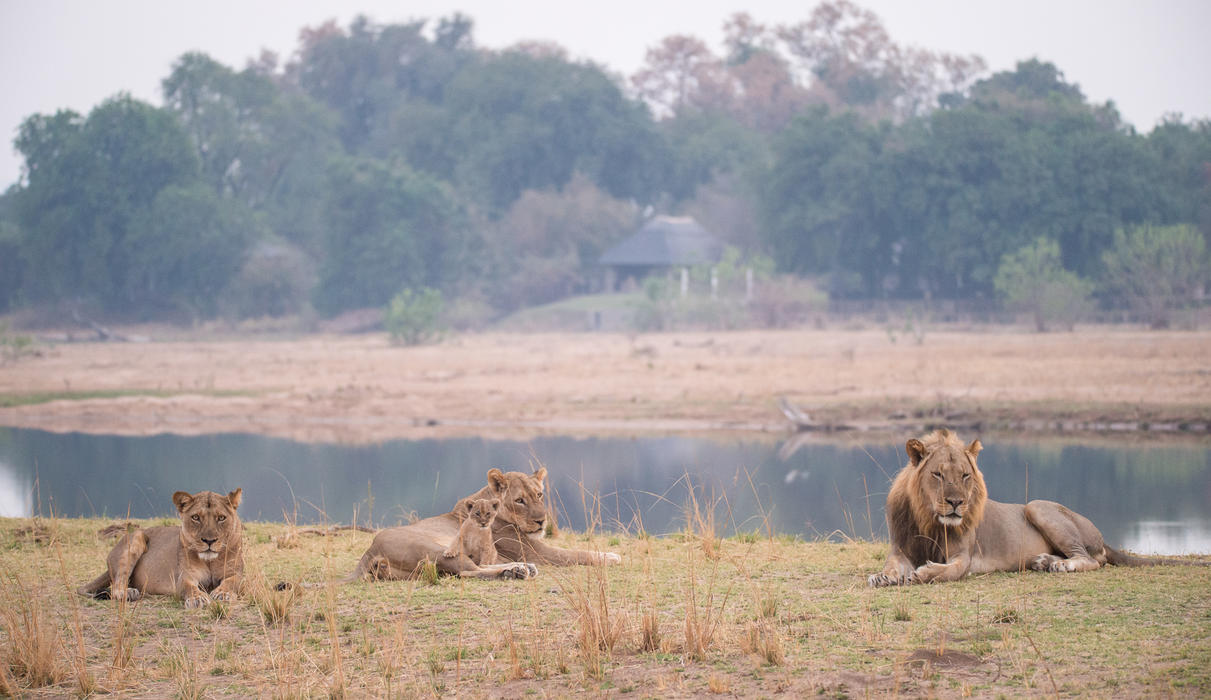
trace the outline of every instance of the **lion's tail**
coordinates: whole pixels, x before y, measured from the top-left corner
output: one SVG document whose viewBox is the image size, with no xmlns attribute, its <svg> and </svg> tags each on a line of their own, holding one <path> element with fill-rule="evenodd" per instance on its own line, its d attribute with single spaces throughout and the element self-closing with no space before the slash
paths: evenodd
<svg viewBox="0 0 1211 700">
<path fill-rule="evenodd" d="M 77 593 L 88 598 L 99 599 L 108 599 L 109 595 L 109 589 L 111 582 L 110 576 L 107 570 L 88 583 L 77 588 Z"/>
<path fill-rule="evenodd" d="M 1211 566 L 1211 561 L 1192 560 L 1167 557 L 1141 557 L 1106 546 L 1105 549 L 1108 563 L 1118 566 Z"/>
</svg>

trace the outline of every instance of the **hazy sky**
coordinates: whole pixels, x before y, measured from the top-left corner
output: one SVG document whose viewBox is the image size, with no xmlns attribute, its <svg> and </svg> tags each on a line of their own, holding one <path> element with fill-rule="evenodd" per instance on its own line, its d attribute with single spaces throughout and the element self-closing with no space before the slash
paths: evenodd
<svg viewBox="0 0 1211 700">
<path fill-rule="evenodd" d="M 756 0 L 633 1 L 521 0 L 411 0 L 404 2 L 373 0 L 0 0 L 0 190 L 17 181 L 21 162 L 11 145 L 19 123 L 30 114 L 68 108 L 84 113 L 119 90 L 159 105 L 159 81 L 168 75 L 172 62 L 185 51 L 199 50 L 236 69 L 266 47 L 286 59 L 295 49 L 299 29 L 335 18 L 344 27 L 358 13 L 381 23 L 446 16 L 458 10 L 475 19 L 475 38 L 480 47 L 501 48 L 525 39 L 545 39 L 564 46 L 573 57 L 591 59 L 627 76 L 640 67 L 646 49 L 670 34 L 694 34 L 719 49 L 724 19 L 742 9 L 766 25 L 806 20 L 815 3 Z M 1033 57 L 1052 62 L 1094 102 L 1114 101 L 1125 119 L 1146 133 L 1165 113 L 1178 112 L 1189 118 L 1211 118 L 1211 0 L 855 0 L 877 13 L 897 43 L 985 57 L 991 70 L 1011 69 L 1017 61 Z"/>
</svg>

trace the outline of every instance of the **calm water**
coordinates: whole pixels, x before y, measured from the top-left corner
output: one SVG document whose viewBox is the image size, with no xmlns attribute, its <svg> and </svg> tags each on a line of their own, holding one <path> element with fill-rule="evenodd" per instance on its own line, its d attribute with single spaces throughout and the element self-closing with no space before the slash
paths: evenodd
<svg viewBox="0 0 1211 700">
<path fill-rule="evenodd" d="M 526 470 L 535 457 L 550 469 L 563 525 L 584 528 L 586 506 L 608 529 L 668 533 L 684 527 L 689 478 L 700 504 L 715 504 L 715 519 L 729 530 L 764 530 L 763 512 L 777 531 L 813 538 L 827 536 L 885 537 L 882 508 L 890 478 L 903 462 L 902 443 L 809 444 L 782 460 L 776 444 L 744 440 L 676 437 L 600 438 L 543 437 L 524 442 L 471 439 L 393 441 L 371 446 L 317 445 L 246 435 L 115 437 L 0 428 L 0 516 L 24 516 L 54 513 L 69 516 L 144 517 L 173 515 L 170 497 L 174 491 L 245 489 L 241 513 L 246 520 L 277 520 L 296 510 L 300 522 L 337 521 L 389 525 L 405 522 L 410 512 L 426 516 L 446 511 L 460 497 L 483 485 L 488 467 Z M 1211 448 L 1185 445 L 1138 446 L 988 440 L 979 460 L 991 494 L 999 501 L 1023 501 L 1028 497 L 1059 500 L 1093 519 L 1111 544 L 1146 553 L 1211 553 Z"/>
</svg>

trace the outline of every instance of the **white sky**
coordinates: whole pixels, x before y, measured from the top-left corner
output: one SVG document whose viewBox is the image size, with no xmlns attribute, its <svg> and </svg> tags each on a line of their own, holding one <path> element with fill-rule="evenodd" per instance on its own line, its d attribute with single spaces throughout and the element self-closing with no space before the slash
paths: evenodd
<svg viewBox="0 0 1211 700">
<path fill-rule="evenodd" d="M 159 84 L 180 54 L 197 49 L 236 69 L 266 47 L 285 59 L 295 50 L 299 29 L 334 18 L 344 27 L 358 13 L 380 23 L 446 16 L 458 10 L 475 19 L 475 38 L 480 47 L 501 48 L 526 39 L 546 39 L 564 46 L 574 58 L 589 58 L 627 76 L 641 65 L 646 49 L 670 34 L 688 34 L 704 39 L 719 50 L 724 20 L 741 9 L 767 25 L 805 20 L 815 3 L 766 0 L 619 0 L 588 2 L 577 0 L 272 0 L 0 0 L 0 191 L 17 180 L 21 162 L 11 145 L 20 122 L 27 116 L 69 107 L 85 115 L 94 105 L 120 91 L 160 105 Z M 880 16 L 895 42 L 935 50 L 983 55 L 992 71 L 1011 69 L 1017 61 L 1033 57 L 1052 62 L 1094 102 L 1113 100 L 1126 120 L 1147 133 L 1165 113 L 1178 112 L 1189 118 L 1211 118 L 1211 0 L 854 0 Z"/>
</svg>

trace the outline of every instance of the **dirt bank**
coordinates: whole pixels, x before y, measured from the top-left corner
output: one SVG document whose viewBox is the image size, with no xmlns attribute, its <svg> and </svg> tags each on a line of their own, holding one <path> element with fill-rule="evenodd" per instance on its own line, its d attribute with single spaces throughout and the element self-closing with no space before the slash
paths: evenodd
<svg viewBox="0 0 1211 700">
<path fill-rule="evenodd" d="M 455 337 L 435 346 L 393 347 L 383 335 L 305 337 L 292 340 L 204 340 L 134 343 L 71 343 L 41 347 L 41 354 L 0 365 L 0 425 L 60 431 L 124 434 L 247 432 L 304 440 L 356 442 L 466 434 L 523 434 L 547 431 L 585 434 L 743 430 L 786 431 L 777 400 L 785 396 L 809 413 L 814 424 L 906 430 L 933 423 L 1050 431 L 1061 429 L 1153 429 L 1205 433 L 1211 420 L 1211 333 L 1096 328 L 1073 333 L 1043 335 L 1012 330 L 929 331 L 921 339 L 892 336 L 884 330 L 813 330 L 658 334 L 635 336 L 607 334 L 482 334 Z"/>
</svg>

